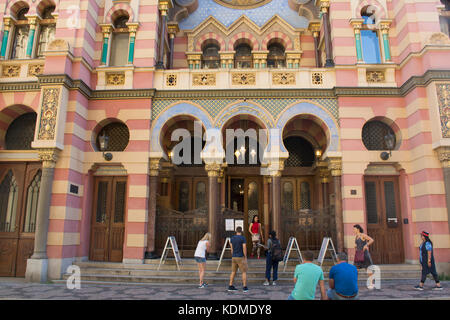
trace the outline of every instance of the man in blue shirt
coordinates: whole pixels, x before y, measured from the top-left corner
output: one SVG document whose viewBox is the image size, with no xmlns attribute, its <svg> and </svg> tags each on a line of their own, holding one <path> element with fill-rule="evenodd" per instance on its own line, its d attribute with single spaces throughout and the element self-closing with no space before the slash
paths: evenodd
<svg viewBox="0 0 450 320">
<path fill-rule="evenodd" d="M 234 278 L 238 268 L 242 273 L 243 289 L 244 293 L 248 291 L 247 284 L 247 274 L 246 276 L 247 268 L 247 257 L 246 238 L 242 234 L 242 227 L 236 227 L 236 235 L 232 236 L 230 240 L 231 244 L 232 256 L 232 273 L 231 271 L 229 286 L 228 291 L 237 291 L 233 284 Z"/>
<path fill-rule="evenodd" d="M 347 255 L 343 252 L 337 255 L 338 260 L 338 264 L 332 267 L 329 273 L 329 285 L 330 289 L 326 292 L 329 299 L 334 300 L 353 300 L 358 299 L 358 272 L 356 267 L 352 265 L 347 263 Z"/>
</svg>

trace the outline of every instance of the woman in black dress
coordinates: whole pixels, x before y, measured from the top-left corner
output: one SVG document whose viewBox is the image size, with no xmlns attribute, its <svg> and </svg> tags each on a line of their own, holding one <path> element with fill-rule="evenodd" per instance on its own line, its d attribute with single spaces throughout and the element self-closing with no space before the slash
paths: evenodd
<svg viewBox="0 0 450 320">
<path fill-rule="evenodd" d="M 366 269 L 373 264 L 369 250 L 369 245 L 373 244 L 374 240 L 366 234 L 365 235 L 363 228 L 359 224 L 355 224 L 353 228 L 355 236 L 355 244 L 356 248 L 354 262 L 355 267 L 359 269 L 364 268 Z M 367 287 L 370 289 L 374 289 L 372 284 Z M 371 274 L 371 272 L 368 273 Z"/>
</svg>

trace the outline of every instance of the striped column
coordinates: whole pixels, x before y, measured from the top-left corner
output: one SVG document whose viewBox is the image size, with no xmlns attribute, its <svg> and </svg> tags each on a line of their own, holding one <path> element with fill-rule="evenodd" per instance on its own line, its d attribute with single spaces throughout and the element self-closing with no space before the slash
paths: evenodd
<svg viewBox="0 0 450 320">
<path fill-rule="evenodd" d="M 3 36 L 1 49 L 0 54 L 0 59 L 5 59 L 8 42 L 10 29 L 11 23 L 11 18 L 4 18 L 4 31 Z"/>
<path fill-rule="evenodd" d="M 391 21 L 381 21 L 380 23 L 380 27 L 382 36 L 384 52 L 385 61 L 390 61 L 392 60 L 391 57 L 389 39 L 389 30 Z"/>
<path fill-rule="evenodd" d="M 37 17 L 29 17 L 28 20 L 30 29 L 29 34 L 27 48 L 26 52 L 26 56 L 27 58 L 31 58 L 33 52 L 36 29 Z"/>
<path fill-rule="evenodd" d="M 363 19 L 351 19 L 350 23 L 352 26 L 354 30 L 355 39 L 355 43 L 357 56 L 357 62 L 363 62 L 362 48 L 361 39 L 361 35 L 360 31 L 362 27 L 363 21 Z"/>
<path fill-rule="evenodd" d="M 328 0 L 324 0 L 320 2 L 321 13 L 322 17 L 322 21 L 324 29 L 325 50 L 326 56 L 326 60 L 325 67 L 332 67 L 336 64 L 334 64 L 332 47 L 330 22 L 329 11 L 330 1 Z"/>
<path fill-rule="evenodd" d="M 109 44 L 109 40 L 111 36 L 111 33 L 112 29 L 111 25 L 102 25 L 103 41 L 103 45 L 101 63 L 102 65 L 106 65 L 107 64 L 108 54 Z"/>
<path fill-rule="evenodd" d="M 156 257 L 155 253 L 156 221 L 156 205 L 157 195 L 156 197 L 157 190 L 157 186 L 158 178 L 161 167 L 160 158 L 151 158 L 150 161 L 150 171 L 149 200 L 148 217 L 147 240 L 147 245 L 145 255 L 145 259 L 151 259 Z"/>
</svg>

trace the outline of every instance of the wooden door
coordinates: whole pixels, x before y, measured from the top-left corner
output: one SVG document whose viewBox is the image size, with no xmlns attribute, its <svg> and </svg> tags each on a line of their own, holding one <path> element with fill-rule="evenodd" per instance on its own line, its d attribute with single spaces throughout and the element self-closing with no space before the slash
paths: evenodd
<svg viewBox="0 0 450 320">
<path fill-rule="evenodd" d="M 261 177 L 251 177 L 244 179 L 244 183 L 245 187 L 244 192 L 244 234 L 249 245 L 247 245 L 248 250 L 251 250 L 252 244 L 251 236 L 248 230 L 254 216 L 257 215 L 262 227 L 264 224 L 264 217 L 262 207 L 263 194 L 262 183 Z"/>
<path fill-rule="evenodd" d="M 127 177 L 97 177 L 95 181 L 94 198 L 92 214 L 90 252 L 90 260 L 97 261 L 102 261 L 121 262 L 123 258 L 124 229 L 126 201 Z"/>
<path fill-rule="evenodd" d="M 370 251 L 374 264 L 395 264 L 404 262 L 404 255 L 402 231 L 402 225 L 399 201 L 398 177 L 393 177 L 365 177 L 365 196 L 366 204 L 367 230 L 368 235 L 374 239 L 374 243 L 370 246 Z"/>
<path fill-rule="evenodd" d="M 10 163 L 0 165 L 0 276 L 14 276 L 21 277 L 25 276 L 27 261 L 32 255 L 34 248 L 34 239 L 36 224 L 36 218 L 41 176 L 41 163 Z"/>
</svg>

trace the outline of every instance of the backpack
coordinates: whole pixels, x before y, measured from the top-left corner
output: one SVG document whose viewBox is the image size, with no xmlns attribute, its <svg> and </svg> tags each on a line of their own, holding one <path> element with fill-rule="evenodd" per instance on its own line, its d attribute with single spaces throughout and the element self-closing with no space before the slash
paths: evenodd
<svg viewBox="0 0 450 320">
<path fill-rule="evenodd" d="M 276 240 L 272 240 L 271 255 L 272 253 L 272 261 L 278 261 L 278 262 L 283 260 L 283 257 L 281 245 L 279 240 L 277 238 Z"/>
</svg>

